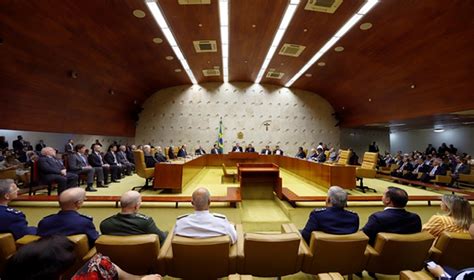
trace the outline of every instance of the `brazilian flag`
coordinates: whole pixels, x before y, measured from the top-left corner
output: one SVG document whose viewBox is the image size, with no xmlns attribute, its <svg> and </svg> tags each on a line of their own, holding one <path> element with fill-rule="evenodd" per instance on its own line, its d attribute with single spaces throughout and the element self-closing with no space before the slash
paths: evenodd
<svg viewBox="0 0 474 280">
<path fill-rule="evenodd" d="M 223 126 L 222 119 L 221 117 L 220 121 L 218 133 L 218 138 L 217 143 L 220 155 L 221 154 L 222 154 L 224 149 L 223 140 Z"/>
</svg>

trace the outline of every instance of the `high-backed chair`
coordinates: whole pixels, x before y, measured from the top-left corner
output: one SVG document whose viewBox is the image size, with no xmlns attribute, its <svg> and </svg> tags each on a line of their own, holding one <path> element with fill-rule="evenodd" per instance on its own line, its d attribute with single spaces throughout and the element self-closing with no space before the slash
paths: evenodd
<svg viewBox="0 0 474 280">
<path fill-rule="evenodd" d="M 146 234 L 142 235 L 118 236 L 106 235 L 102 235 L 96 240 L 95 245 L 97 251 L 108 257 L 117 265 L 129 273 L 142 275 L 152 273 L 165 273 L 159 264 L 158 259 L 160 247 L 159 237 L 155 234 Z"/>
<path fill-rule="evenodd" d="M 399 274 L 400 271 L 407 270 L 419 271 L 423 268 L 424 262 L 429 257 L 429 250 L 434 240 L 433 236 L 427 232 L 423 231 L 419 233 L 409 234 L 378 233 L 374 246 L 367 246 L 368 261 L 366 268 L 367 271 L 375 273 L 390 274 Z"/>
<path fill-rule="evenodd" d="M 306 273 L 313 274 L 337 272 L 343 275 L 349 275 L 363 271 L 366 265 L 367 260 L 365 253 L 369 238 L 361 231 L 351 234 L 341 235 L 329 234 L 322 232 L 316 231 L 311 234 L 309 254 L 305 259 L 302 271 Z"/>
<path fill-rule="evenodd" d="M 137 190 L 137 188 L 139 192 L 152 187 L 149 184 L 149 180 L 153 178 L 155 169 L 154 168 L 147 168 L 145 162 L 144 154 L 142 150 L 133 150 L 134 155 L 135 165 L 135 171 L 139 177 L 143 178 L 146 180 L 144 186 L 141 186 L 133 187 L 132 190 Z"/>
<path fill-rule="evenodd" d="M 284 232 L 279 234 L 271 234 L 245 233 L 243 237 L 243 246 L 239 246 L 238 256 L 237 270 L 239 274 L 248 274 L 260 277 L 279 277 L 300 272 L 304 257 L 308 252 L 306 247 L 300 247 L 301 241 L 301 236 L 296 232 Z"/>
<path fill-rule="evenodd" d="M 360 167 L 356 167 L 356 178 L 360 181 L 360 185 L 356 187 L 365 193 L 366 190 L 370 190 L 374 192 L 376 192 L 376 190 L 363 185 L 363 179 L 366 178 L 375 178 L 377 172 L 376 168 L 378 159 L 378 153 L 369 152 L 365 152 L 364 155 L 362 164 Z"/>
<path fill-rule="evenodd" d="M 228 178 L 232 179 L 232 182 L 235 183 L 237 176 L 237 174 L 233 172 L 228 172 L 224 163 L 222 163 L 223 176 L 222 174 L 221 179 L 221 183 L 224 183 L 224 181 L 227 177 Z"/>
<path fill-rule="evenodd" d="M 457 181 L 459 184 L 459 182 L 467 184 L 474 184 L 474 166 L 471 165 L 471 167 L 470 174 L 459 174 L 459 177 Z"/>
<path fill-rule="evenodd" d="M 16 252 L 16 248 L 15 241 L 12 234 L 10 233 L 1 233 L 0 236 L 0 275 L 2 274 L 5 268 L 6 263 L 11 256 Z"/>
<path fill-rule="evenodd" d="M 347 165 L 349 164 L 349 160 L 351 156 L 351 151 L 349 150 L 339 150 L 339 157 L 337 163 L 337 164 L 342 165 Z"/>
<path fill-rule="evenodd" d="M 474 267 L 474 241 L 468 233 L 461 233 L 443 232 L 439 237 L 436 242 L 433 246 L 430 251 L 430 258 L 434 261 L 440 265 L 444 266 L 448 266 L 457 269 L 461 269 L 470 267 Z"/>
<path fill-rule="evenodd" d="M 431 275 L 431 274 L 426 271 L 422 270 L 423 271 L 417 271 L 405 270 L 400 272 L 400 280 L 431 280 L 435 278 Z"/>
<path fill-rule="evenodd" d="M 451 175 L 451 171 L 447 171 L 446 175 L 436 175 L 435 178 L 436 179 L 430 180 L 430 182 L 438 184 L 447 184 L 451 183 L 452 178 Z"/>
<path fill-rule="evenodd" d="M 166 274 L 175 277 L 187 279 L 214 279 L 227 276 L 236 273 L 237 247 L 240 240 L 237 241 L 237 244 L 231 245 L 231 241 L 229 236 L 222 236 L 207 238 L 191 238 L 173 235 L 169 242 L 164 242 L 160 255 L 160 259 L 165 259 Z M 236 226 L 238 234 L 243 231 L 240 224 Z"/>
</svg>

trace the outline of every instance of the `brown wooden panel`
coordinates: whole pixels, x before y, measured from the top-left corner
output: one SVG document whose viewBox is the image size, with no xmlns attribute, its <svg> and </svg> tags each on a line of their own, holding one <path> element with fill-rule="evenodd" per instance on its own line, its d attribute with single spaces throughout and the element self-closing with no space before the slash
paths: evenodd
<svg viewBox="0 0 474 280">
<path fill-rule="evenodd" d="M 229 20 L 230 26 L 229 71 L 229 81 L 254 81 L 264 60 L 280 22 L 289 0 L 239 0 L 237 1 L 230 1 L 230 16 Z"/>
</svg>

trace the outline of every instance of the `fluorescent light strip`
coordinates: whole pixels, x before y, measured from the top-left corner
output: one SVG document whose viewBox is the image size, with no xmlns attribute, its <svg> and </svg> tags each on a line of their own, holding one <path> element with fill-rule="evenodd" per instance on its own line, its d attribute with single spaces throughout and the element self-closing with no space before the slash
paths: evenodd
<svg viewBox="0 0 474 280">
<path fill-rule="evenodd" d="M 229 0 L 219 0 L 219 12 L 220 24 L 221 42 L 222 62 L 223 68 L 222 66 L 223 81 L 228 83 L 228 68 L 229 46 Z"/>
<path fill-rule="evenodd" d="M 190 68 L 173 35 L 159 7 L 155 0 L 145 0 L 145 2 L 153 16 L 155 20 L 161 29 L 163 33 L 174 52 L 177 58 L 180 62 L 183 68 L 187 74 L 189 78 L 193 84 L 197 84 L 197 81 L 194 76 Z"/>
<path fill-rule="evenodd" d="M 297 80 L 315 63 L 341 38 L 366 14 L 377 4 L 379 0 L 367 0 L 365 4 L 349 19 L 323 47 L 302 67 L 284 86 L 289 87 Z"/>
<path fill-rule="evenodd" d="M 255 81 L 255 83 L 260 83 L 265 72 L 274 54 L 284 35 L 286 30 L 292 19 L 294 15 L 299 4 L 300 0 L 291 0 L 287 7 L 284 15 L 277 31 L 274 37 L 271 45 L 266 56 Z"/>
</svg>

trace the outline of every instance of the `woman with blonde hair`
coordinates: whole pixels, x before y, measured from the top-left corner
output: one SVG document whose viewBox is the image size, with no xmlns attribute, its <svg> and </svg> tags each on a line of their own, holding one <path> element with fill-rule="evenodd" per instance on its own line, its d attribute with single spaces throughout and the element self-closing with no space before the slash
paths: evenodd
<svg viewBox="0 0 474 280">
<path fill-rule="evenodd" d="M 432 216 L 428 222 L 424 224 L 422 230 L 426 231 L 433 235 L 437 238 L 443 231 L 454 232 L 468 232 L 472 221 L 472 213 L 471 206 L 468 200 L 463 197 L 455 195 L 443 195 L 440 206 L 443 211 L 448 213 L 445 215 L 436 215 Z"/>
</svg>

